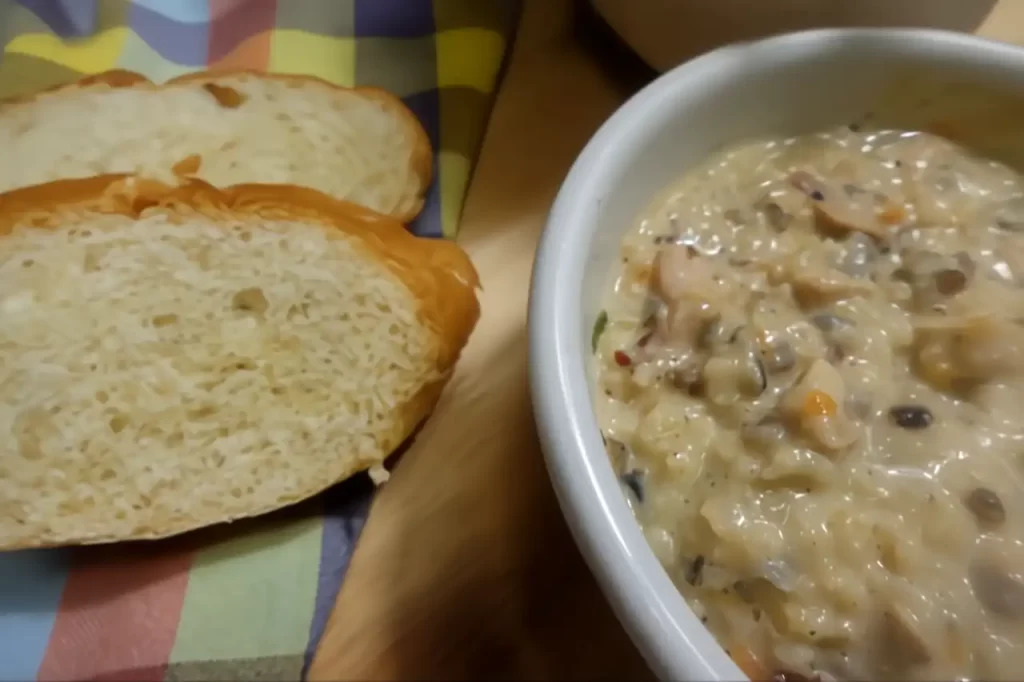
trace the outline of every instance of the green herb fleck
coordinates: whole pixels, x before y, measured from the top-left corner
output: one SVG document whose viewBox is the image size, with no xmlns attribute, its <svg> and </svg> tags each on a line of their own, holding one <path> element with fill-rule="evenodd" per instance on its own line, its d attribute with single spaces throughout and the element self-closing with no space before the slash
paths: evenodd
<svg viewBox="0 0 1024 682">
<path fill-rule="evenodd" d="M 599 314 L 595 323 L 592 336 L 592 350 L 596 353 L 599 340 L 607 325 L 608 321 L 608 317 L 606 311 L 602 310 Z"/>
</svg>

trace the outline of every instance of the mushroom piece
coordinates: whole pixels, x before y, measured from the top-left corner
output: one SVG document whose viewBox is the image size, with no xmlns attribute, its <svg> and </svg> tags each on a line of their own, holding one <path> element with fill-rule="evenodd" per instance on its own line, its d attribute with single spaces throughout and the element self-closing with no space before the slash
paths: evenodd
<svg viewBox="0 0 1024 682">
<path fill-rule="evenodd" d="M 1001 567 L 990 561 L 979 560 L 972 563 L 968 570 L 968 578 L 975 596 L 985 609 L 996 615 L 1017 621 L 1024 620 L 1024 582 Z"/>
<path fill-rule="evenodd" d="M 939 387 L 947 388 L 959 382 L 982 382 L 999 377 L 1024 373 L 1024 328 L 1009 320 L 987 315 L 957 317 L 937 316 L 916 316 L 913 321 L 918 349 L 916 369 L 923 377 Z"/>
<path fill-rule="evenodd" d="M 815 313 L 811 318 L 812 324 L 824 333 L 831 333 L 852 326 L 853 322 L 847 318 L 833 313 L 825 312 Z"/>
<path fill-rule="evenodd" d="M 706 328 L 708 322 L 718 316 L 708 302 L 717 300 L 722 288 L 716 280 L 716 271 L 714 265 L 709 259 L 701 257 L 692 246 L 677 244 L 668 244 L 661 249 L 655 259 L 652 282 L 654 292 L 664 304 L 657 315 L 653 335 L 648 339 L 652 352 L 661 347 L 673 348 L 677 355 L 689 353 L 698 342 L 698 337 Z"/>
<path fill-rule="evenodd" d="M 965 253 L 946 255 L 924 250 L 910 250 L 903 257 L 901 267 L 896 271 L 896 275 L 911 286 L 916 306 L 921 309 L 928 309 L 964 292 L 971 284 L 976 267 L 972 259 Z"/>
<path fill-rule="evenodd" d="M 636 502 L 642 504 L 645 498 L 644 479 L 645 478 L 643 472 L 638 470 L 632 470 L 619 476 L 620 483 L 627 492 L 632 495 Z"/>
<path fill-rule="evenodd" d="M 930 662 L 932 657 L 926 642 L 912 625 L 913 621 L 898 609 L 891 609 L 884 612 L 882 618 L 881 632 L 887 655 L 890 659 L 904 667 L 922 665 Z"/>
<path fill-rule="evenodd" d="M 702 375 L 705 395 L 715 404 L 724 405 L 732 404 L 742 398 L 755 398 L 763 393 L 767 387 L 767 377 L 763 364 L 749 348 L 740 348 L 735 351 L 710 357 L 705 364 Z"/>
<path fill-rule="evenodd" d="M 788 284 L 792 287 L 794 295 L 802 306 L 806 308 L 823 307 L 843 299 L 861 296 L 870 296 L 876 289 L 876 285 L 869 279 L 852 277 L 826 264 L 818 262 L 808 262 L 802 257 L 791 257 L 779 262 L 775 263 L 767 273 L 773 284 Z"/>
<path fill-rule="evenodd" d="M 1005 202 L 996 215 L 995 222 L 999 229 L 1009 232 L 1024 232 L 1024 196 L 1017 196 Z"/>
<path fill-rule="evenodd" d="M 884 239 L 890 234 L 889 226 L 882 222 L 884 217 L 889 224 L 900 221 L 893 218 L 886 218 L 887 213 L 878 211 L 875 197 L 869 193 L 849 193 L 840 186 L 824 181 L 805 171 L 796 171 L 790 175 L 790 182 L 811 199 L 815 217 L 819 224 L 830 229 L 846 232 L 860 232 L 879 239 Z"/>
<path fill-rule="evenodd" d="M 694 300 L 681 299 L 664 306 L 654 318 L 652 329 L 645 333 L 642 344 L 637 344 L 637 358 L 639 362 L 659 360 L 675 365 L 682 359 L 693 356 L 699 344 L 701 335 L 714 314 L 709 308 Z"/>
<path fill-rule="evenodd" d="M 990 489 L 983 487 L 976 487 L 964 499 L 964 505 L 972 514 L 980 526 L 992 528 L 1002 525 L 1006 519 L 1006 510 L 999 495 Z"/>
<path fill-rule="evenodd" d="M 740 430 L 740 436 L 747 444 L 762 450 L 769 450 L 784 439 L 786 435 L 785 424 L 776 415 L 768 415 L 755 422 L 744 425 Z"/>
<path fill-rule="evenodd" d="M 709 259 L 701 257 L 699 253 L 694 247 L 689 245 L 672 243 L 662 246 L 654 260 L 654 274 L 653 281 L 656 293 L 667 303 L 684 298 L 704 299 L 712 295 L 715 288 L 715 267 Z"/>
<path fill-rule="evenodd" d="M 764 217 L 766 223 L 776 231 L 781 232 L 785 230 L 792 221 L 793 217 L 788 213 L 777 203 L 773 201 L 766 201 L 760 209 Z"/>
<path fill-rule="evenodd" d="M 698 338 L 698 346 L 705 350 L 715 350 L 737 342 L 744 327 L 743 320 L 733 315 L 716 314 L 713 318 L 707 321 Z"/>
<path fill-rule="evenodd" d="M 954 338 L 954 355 L 962 364 L 969 376 L 986 379 L 1006 374 L 1024 372 L 1024 328 L 1005 319 L 989 318 L 987 322 L 977 323 Z"/>
</svg>

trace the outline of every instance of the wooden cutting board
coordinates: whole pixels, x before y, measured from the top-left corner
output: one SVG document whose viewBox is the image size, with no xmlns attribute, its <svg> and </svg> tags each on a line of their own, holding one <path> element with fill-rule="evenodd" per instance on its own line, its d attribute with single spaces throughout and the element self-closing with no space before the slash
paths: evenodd
<svg viewBox="0 0 1024 682">
<path fill-rule="evenodd" d="M 442 402 L 377 498 L 309 674 L 309 680 L 370 679 L 572 679 L 605 680 L 650 679 L 650 674 L 611 613 L 574 546 L 553 497 L 536 440 L 527 391 L 526 306 L 533 253 L 548 208 L 573 159 L 597 127 L 630 93 L 620 80 L 614 79 L 572 31 L 570 0 L 527 0 L 514 54 L 494 112 L 465 210 L 460 239 L 481 272 L 483 316 Z M 991 37 L 1024 43 L 1024 0 L 1001 0 L 978 31 Z"/>
</svg>

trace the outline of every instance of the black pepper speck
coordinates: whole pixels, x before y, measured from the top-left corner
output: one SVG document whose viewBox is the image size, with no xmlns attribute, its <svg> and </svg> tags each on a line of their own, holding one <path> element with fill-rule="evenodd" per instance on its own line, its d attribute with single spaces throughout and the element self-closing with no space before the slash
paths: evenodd
<svg viewBox="0 0 1024 682">
<path fill-rule="evenodd" d="M 824 194 L 818 190 L 813 190 L 810 195 L 813 200 L 818 201 L 824 201 Z"/>
<path fill-rule="evenodd" d="M 702 579 L 702 573 L 705 563 L 705 557 L 702 555 L 698 555 L 687 569 L 686 576 L 686 581 L 691 585 L 698 586 Z"/>
</svg>

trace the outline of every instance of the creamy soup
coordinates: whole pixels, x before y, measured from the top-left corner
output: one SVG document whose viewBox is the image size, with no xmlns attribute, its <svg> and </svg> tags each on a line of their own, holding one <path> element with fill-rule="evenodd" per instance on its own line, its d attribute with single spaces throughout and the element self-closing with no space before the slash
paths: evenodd
<svg viewBox="0 0 1024 682">
<path fill-rule="evenodd" d="M 687 174 L 643 213 L 624 239 L 620 262 L 594 331 L 598 417 L 611 460 L 650 545 L 699 617 L 742 669 L 755 679 L 799 680 L 1022 679 L 1024 669 L 1024 183 L 1018 172 L 931 134 L 888 130 L 864 131 L 853 126 L 790 139 L 758 140 L 726 150 Z"/>
</svg>

